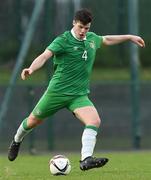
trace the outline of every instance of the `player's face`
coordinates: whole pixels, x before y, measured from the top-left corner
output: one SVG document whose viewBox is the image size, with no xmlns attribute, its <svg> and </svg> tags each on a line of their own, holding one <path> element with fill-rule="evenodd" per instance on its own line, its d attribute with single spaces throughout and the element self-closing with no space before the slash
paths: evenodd
<svg viewBox="0 0 151 180">
<path fill-rule="evenodd" d="M 84 25 L 79 21 L 73 21 L 73 29 L 75 34 L 77 38 L 81 40 L 85 38 L 87 32 L 89 31 L 91 23 L 89 23 L 85 25 Z"/>
</svg>

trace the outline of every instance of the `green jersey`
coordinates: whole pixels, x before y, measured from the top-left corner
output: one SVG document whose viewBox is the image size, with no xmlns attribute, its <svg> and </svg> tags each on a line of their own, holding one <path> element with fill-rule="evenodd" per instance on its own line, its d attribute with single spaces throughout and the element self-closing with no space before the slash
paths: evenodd
<svg viewBox="0 0 151 180">
<path fill-rule="evenodd" d="M 72 34 L 71 31 L 66 31 L 61 35 L 56 38 L 56 39 L 46 48 L 50 50 L 54 53 L 53 60 L 55 72 L 50 82 L 48 87 L 48 91 L 55 92 L 68 95 L 84 95 L 89 93 L 89 82 L 93 64 L 95 59 L 96 51 L 101 46 L 103 37 L 99 36 L 92 32 L 88 32 L 86 35 L 86 39 L 81 41 L 76 39 Z"/>
</svg>

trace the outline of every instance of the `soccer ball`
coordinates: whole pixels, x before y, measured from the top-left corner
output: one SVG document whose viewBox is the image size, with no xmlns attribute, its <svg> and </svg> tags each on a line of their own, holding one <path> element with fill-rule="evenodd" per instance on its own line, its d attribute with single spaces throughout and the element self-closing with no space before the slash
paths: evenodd
<svg viewBox="0 0 151 180">
<path fill-rule="evenodd" d="M 56 175 L 66 175 L 70 173 L 71 169 L 71 167 L 69 159 L 63 155 L 58 155 L 54 156 L 51 160 L 50 158 L 49 165 L 49 166 L 51 174 Z"/>
</svg>

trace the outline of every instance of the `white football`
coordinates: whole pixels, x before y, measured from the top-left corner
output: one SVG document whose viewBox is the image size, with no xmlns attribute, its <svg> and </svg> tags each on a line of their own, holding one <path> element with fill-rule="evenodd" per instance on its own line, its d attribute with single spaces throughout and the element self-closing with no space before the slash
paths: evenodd
<svg viewBox="0 0 151 180">
<path fill-rule="evenodd" d="M 51 160 L 50 158 L 49 165 L 49 166 L 51 174 L 56 175 L 66 175 L 70 173 L 71 169 L 71 165 L 69 159 L 63 155 L 58 155 L 54 156 Z"/>
</svg>

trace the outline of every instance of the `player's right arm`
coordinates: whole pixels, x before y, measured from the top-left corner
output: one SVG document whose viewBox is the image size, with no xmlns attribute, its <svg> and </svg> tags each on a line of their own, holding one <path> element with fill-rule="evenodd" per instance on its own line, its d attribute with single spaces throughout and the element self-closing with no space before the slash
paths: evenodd
<svg viewBox="0 0 151 180">
<path fill-rule="evenodd" d="M 30 66 L 31 67 L 23 69 L 21 74 L 21 78 L 24 80 L 29 76 L 35 71 L 39 69 L 44 65 L 47 60 L 53 56 L 53 52 L 47 49 L 35 59 L 34 60 Z"/>
</svg>

